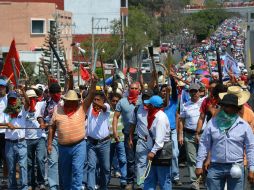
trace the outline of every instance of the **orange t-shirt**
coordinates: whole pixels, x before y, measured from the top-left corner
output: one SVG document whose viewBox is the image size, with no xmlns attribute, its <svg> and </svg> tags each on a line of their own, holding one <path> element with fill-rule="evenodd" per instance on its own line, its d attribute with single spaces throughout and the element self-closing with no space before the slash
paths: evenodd
<svg viewBox="0 0 254 190">
<path fill-rule="evenodd" d="M 58 107 L 54 111 L 52 118 L 52 125 L 56 125 L 58 136 L 58 141 L 60 145 L 69 145 L 78 142 L 83 139 L 85 138 L 85 129 L 84 125 L 85 121 L 85 113 L 83 107 L 84 106 L 80 106 L 76 112 L 72 115 L 69 117 L 64 113 L 63 108 L 61 105 L 56 106 Z"/>
<path fill-rule="evenodd" d="M 254 113 L 248 106 L 244 105 L 242 110 L 239 112 L 239 116 L 249 124 L 253 131 L 254 133 Z"/>
</svg>

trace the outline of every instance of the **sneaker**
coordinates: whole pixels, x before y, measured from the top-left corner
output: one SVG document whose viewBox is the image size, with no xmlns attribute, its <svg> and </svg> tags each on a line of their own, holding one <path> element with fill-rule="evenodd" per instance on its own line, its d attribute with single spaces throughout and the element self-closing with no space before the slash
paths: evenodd
<svg viewBox="0 0 254 190">
<path fill-rule="evenodd" d="M 100 186 L 99 185 L 95 185 L 95 190 L 101 189 L 100 188 Z"/>
<path fill-rule="evenodd" d="M 126 185 L 126 183 L 121 183 L 120 185 L 121 189 L 125 189 Z"/>
<path fill-rule="evenodd" d="M 7 185 L 8 183 L 7 179 L 2 179 L 1 184 L 3 185 Z"/>
<path fill-rule="evenodd" d="M 190 188 L 194 190 L 200 190 L 200 186 L 198 181 L 194 181 L 191 185 Z"/>
<path fill-rule="evenodd" d="M 179 180 L 174 180 L 173 183 L 175 186 L 182 186 L 182 182 Z"/>
<path fill-rule="evenodd" d="M 32 190 L 32 186 L 30 186 L 29 185 L 28 190 Z"/>
<path fill-rule="evenodd" d="M 115 175 L 113 175 L 117 178 L 120 178 L 121 177 L 121 173 L 119 172 L 115 172 Z"/>
<path fill-rule="evenodd" d="M 46 190 L 46 189 L 45 185 L 41 184 L 39 188 L 41 190 Z"/>
<path fill-rule="evenodd" d="M 133 184 L 128 184 L 125 186 L 125 190 L 132 190 L 133 188 Z"/>
</svg>

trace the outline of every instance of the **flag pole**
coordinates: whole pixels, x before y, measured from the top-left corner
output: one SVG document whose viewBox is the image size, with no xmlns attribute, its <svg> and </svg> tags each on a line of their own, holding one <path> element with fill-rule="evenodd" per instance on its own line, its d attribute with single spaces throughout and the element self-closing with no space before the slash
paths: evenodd
<svg viewBox="0 0 254 190">
<path fill-rule="evenodd" d="M 15 65 L 15 58 L 11 58 L 11 63 L 13 71 L 16 84 L 17 85 L 15 85 L 17 89 L 18 87 L 18 78 Z"/>
<path fill-rule="evenodd" d="M 219 48 L 217 46 L 216 48 L 217 62 L 219 76 L 219 80 L 220 84 L 223 84 L 222 75 L 221 61 L 219 52 Z"/>
<path fill-rule="evenodd" d="M 22 62 L 20 61 L 21 66 L 24 71 L 26 78 L 27 80 L 28 78 L 28 76 L 26 71 L 24 67 Z"/>
</svg>

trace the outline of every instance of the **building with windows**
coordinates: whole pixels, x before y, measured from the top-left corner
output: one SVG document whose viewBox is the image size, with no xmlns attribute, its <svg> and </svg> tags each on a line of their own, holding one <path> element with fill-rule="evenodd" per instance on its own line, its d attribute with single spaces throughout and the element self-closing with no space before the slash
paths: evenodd
<svg viewBox="0 0 254 190">
<path fill-rule="evenodd" d="M 49 31 L 53 24 L 58 23 L 61 37 L 68 61 L 71 62 L 72 58 L 72 48 L 69 46 L 72 42 L 72 13 L 59 9 L 58 7 L 63 8 L 63 0 L 61 5 L 54 2 L 62 2 L 59 0 L 55 0 L 42 1 L 37 0 L 17 1 L 6 1 L 0 0 L 0 41 L 0 50 L 3 54 L 8 53 L 10 44 L 13 38 L 16 40 L 17 50 L 19 50 L 20 54 L 21 61 L 26 62 L 38 63 L 40 61 L 41 49 L 43 46 L 45 39 Z"/>
</svg>

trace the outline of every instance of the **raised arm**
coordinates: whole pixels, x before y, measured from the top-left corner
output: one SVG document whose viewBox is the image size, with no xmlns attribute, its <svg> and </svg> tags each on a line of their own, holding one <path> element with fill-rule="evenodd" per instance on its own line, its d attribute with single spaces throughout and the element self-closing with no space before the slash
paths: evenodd
<svg viewBox="0 0 254 190">
<path fill-rule="evenodd" d="M 113 135 L 116 142 L 119 142 L 119 138 L 117 130 L 118 123 L 118 119 L 119 119 L 121 113 L 117 111 L 115 111 L 113 118 L 113 124 L 112 122 L 113 131 Z"/>
<path fill-rule="evenodd" d="M 94 95 L 95 97 L 96 89 L 96 85 L 98 78 L 94 73 L 92 77 L 91 85 L 88 95 L 83 102 L 82 105 L 85 112 L 85 114 L 93 101 Z"/>
<path fill-rule="evenodd" d="M 25 87 L 20 85 L 19 88 L 21 92 L 21 94 L 24 98 L 25 101 L 24 104 L 25 102 L 24 106 L 25 110 L 28 110 L 30 103 L 29 99 L 25 91 Z"/>
</svg>

